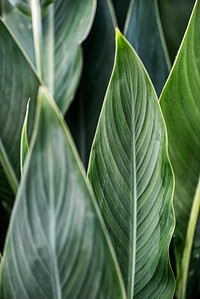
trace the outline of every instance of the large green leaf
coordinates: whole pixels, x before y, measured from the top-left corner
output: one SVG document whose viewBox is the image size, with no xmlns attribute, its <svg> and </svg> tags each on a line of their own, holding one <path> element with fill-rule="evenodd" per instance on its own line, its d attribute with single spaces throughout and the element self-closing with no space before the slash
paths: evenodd
<svg viewBox="0 0 200 299">
<path fill-rule="evenodd" d="M 192 247 L 196 224 L 198 219 L 200 203 L 200 185 L 199 181 L 200 169 L 200 100 L 200 40 L 200 2 L 197 1 L 195 8 L 180 49 L 172 71 L 161 97 L 161 104 L 166 122 L 169 135 L 169 145 L 170 155 L 175 174 L 176 183 L 175 194 L 175 208 L 177 223 L 174 240 L 177 262 L 177 297 L 182 299 L 186 298 L 186 288 L 189 270 L 190 257 L 192 260 L 194 254 Z M 200 247 L 195 257 L 200 260 Z M 191 270 L 190 274 L 199 281 L 199 277 L 194 277 Z M 197 237 L 200 238 L 200 233 Z"/>
<path fill-rule="evenodd" d="M 1 106 L 0 113 L 0 200 L 6 202 L 12 205 L 20 176 L 20 137 L 25 115 L 27 102 L 30 97 L 31 99 L 29 120 L 30 118 L 30 133 L 32 128 L 35 108 L 35 102 L 39 86 L 39 82 L 31 67 L 20 50 L 13 38 L 4 24 L 5 23 L 0 19 L 0 108 Z M 12 189 L 8 186 L 12 186 Z M 5 171 L 7 175 L 6 178 Z"/>
<path fill-rule="evenodd" d="M 87 166 L 92 143 L 104 97 L 111 73 L 114 60 L 114 24 L 113 15 L 108 4 L 107 0 L 99 0 L 97 3 L 97 11 L 92 29 L 83 47 L 84 52 L 84 67 L 80 86 L 75 99 L 70 108 L 67 115 L 67 121 L 79 151 L 82 160 L 85 166 Z"/>
<path fill-rule="evenodd" d="M 166 141 L 166 133 L 156 94 L 148 76 L 136 54 L 122 35 L 117 32 L 115 65 L 105 99 L 91 153 L 88 174 L 105 221 L 113 242 L 126 286 L 128 299 L 137 299 L 172 298 L 174 290 L 174 282 L 168 258 L 168 249 L 174 226 L 174 218 L 172 206 L 173 177 L 167 154 Z"/>
<path fill-rule="evenodd" d="M 169 73 L 170 63 L 161 26 L 159 13 L 157 0 L 132 0 L 130 4 L 127 18 L 125 28 L 125 34 L 127 38 L 134 47 L 144 64 L 149 74 L 157 92 L 157 94 L 160 94 Z"/>
<path fill-rule="evenodd" d="M 160 15 L 162 25 L 170 57 L 172 62 L 174 62 L 175 57 L 177 53 L 179 47 L 188 23 L 192 10 L 195 0 L 158 0 Z"/>
<path fill-rule="evenodd" d="M 55 106 L 54 102 L 50 99 L 45 90 L 41 88 L 38 100 L 40 107 L 37 116 L 39 118 L 37 127 L 34 132 L 34 141 L 28 157 L 12 216 L 7 238 L 2 269 L 0 299 L 7 299 L 33 299 L 37 298 L 90 299 L 126 299 L 120 274 L 117 268 L 113 249 L 109 240 L 96 205 L 93 193 L 83 171 L 72 141 L 61 114 Z"/>
<path fill-rule="evenodd" d="M 82 67 L 82 53 L 80 44 L 86 37 L 91 27 L 95 12 L 96 4 L 96 0 L 58 0 L 53 4 L 49 5 L 47 14 L 40 25 L 41 27 L 41 36 L 33 44 L 33 35 L 32 28 L 34 28 L 34 23 L 32 27 L 31 21 L 27 17 L 20 14 L 15 7 L 11 7 L 7 0 L 4 0 L 4 7 L 3 18 L 13 33 L 19 41 L 23 48 L 34 64 L 39 64 L 37 56 L 40 56 L 41 69 L 39 70 L 40 78 L 42 77 L 62 112 L 65 112 L 74 96 L 80 78 Z M 36 50 L 39 46 L 41 52 L 36 55 L 36 60 L 33 52 L 30 48 L 34 49 L 34 45 L 35 43 Z"/>
</svg>

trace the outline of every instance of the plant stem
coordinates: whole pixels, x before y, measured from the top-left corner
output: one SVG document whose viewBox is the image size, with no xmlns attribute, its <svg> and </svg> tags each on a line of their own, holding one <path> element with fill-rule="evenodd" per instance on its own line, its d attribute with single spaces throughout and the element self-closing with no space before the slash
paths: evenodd
<svg viewBox="0 0 200 299">
<path fill-rule="evenodd" d="M 47 31 L 48 29 L 47 36 L 47 55 L 48 59 L 47 63 L 47 67 L 48 81 L 47 86 L 50 92 L 52 97 L 54 96 L 54 4 L 51 4 L 48 9 L 48 18 Z"/>
<path fill-rule="evenodd" d="M 40 1 L 38 0 L 31 0 L 31 4 L 32 20 L 33 33 L 34 45 L 35 52 L 36 66 L 40 79 L 44 80 L 43 79 L 43 75 L 42 58 L 42 25 L 41 12 Z"/>
<path fill-rule="evenodd" d="M 186 241 L 184 250 L 183 255 L 181 269 L 182 267 L 182 274 L 177 294 L 178 294 L 178 298 L 182 299 L 186 299 L 187 281 L 189 268 L 191 252 L 193 243 L 195 230 L 197 222 L 200 209 L 200 180 L 199 178 L 198 184 L 195 195 L 192 208 L 186 237 Z"/>
<path fill-rule="evenodd" d="M 11 187 L 14 194 L 15 195 L 16 195 L 18 188 L 18 182 L 16 176 L 8 158 L 2 143 L 1 138 L 0 141 L 0 161 L 4 170 Z"/>
</svg>

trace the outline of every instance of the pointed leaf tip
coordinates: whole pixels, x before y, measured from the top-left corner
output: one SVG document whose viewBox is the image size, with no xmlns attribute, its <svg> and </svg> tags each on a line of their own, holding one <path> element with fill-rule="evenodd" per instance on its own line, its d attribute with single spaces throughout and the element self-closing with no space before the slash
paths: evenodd
<svg viewBox="0 0 200 299">
<path fill-rule="evenodd" d="M 124 48 L 127 42 L 128 42 L 125 38 L 124 36 L 118 28 L 116 28 L 116 49 L 117 49 L 121 48 L 120 49 Z"/>
<path fill-rule="evenodd" d="M 116 38 L 119 39 L 122 35 L 118 27 L 117 26 L 115 30 L 116 32 Z"/>
</svg>

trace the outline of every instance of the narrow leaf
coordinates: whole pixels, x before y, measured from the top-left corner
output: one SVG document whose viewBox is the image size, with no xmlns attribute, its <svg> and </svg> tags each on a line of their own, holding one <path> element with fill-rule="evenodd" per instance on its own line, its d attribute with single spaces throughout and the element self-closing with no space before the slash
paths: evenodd
<svg viewBox="0 0 200 299">
<path fill-rule="evenodd" d="M 200 172 L 200 129 L 200 86 L 199 82 L 200 72 L 200 53 L 199 49 L 200 41 L 200 2 L 197 1 L 185 35 L 172 71 L 161 97 L 161 105 L 166 122 L 169 135 L 169 150 L 172 163 L 175 174 L 176 183 L 174 204 L 177 222 L 174 241 L 177 261 L 177 297 L 182 299 L 186 297 L 190 259 L 193 259 L 194 253 L 192 249 L 194 232 L 199 217 L 199 206 L 200 202 L 199 189 L 198 185 Z M 192 280 L 199 281 L 199 277 L 194 277 L 191 271 Z M 200 248 L 198 249 L 197 262 L 200 260 Z M 195 210 L 195 217 L 193 212 Z"/>
<path fill-rule="evenodd" d="M 21 136 L 21 140 L 20 157 L 20 163 L 21 173 L 22 175 L 24 165 L 29 148 L 27 132 L 28 121 L 29 109 L 30 98 L 27 104 L 26 113 L 22 130 Z"/>
<path fill-rule="evenodd" d="M 162 30 L 159 13 L 157 0 L 132 0 L 130 4 L 127 18 L 125 28 L 125 34 L 130 43 L 131 43 L 143 62 L 149 74 L 154 85 L 158 95 L 160 94 L 167 78 L 169 73 L 170 66 L 170 62 Z"/>
<path fill-rule="evenodd" d="M 39 110 L 37 114 L 38 124 L 35 130 L 35 136 L 27 161 L 12 217 L 8 233 L 4 256 L 1 280 L 1 288 L 0 299 L 7 299 L 13 298 L 18 299 L 52 298 L 74 299 L 83 298 L 126 299 L 121 278 L 117 268 L 113 249 L 103 226 L 90 185 L 85 176 L 67 128 L 60 113 L 55 106 L 54 102 L 49 97 L 45 90 L 41 87 L 38 99 L 39 105 Z"/>
<path fill-rule="evenodd" d="M 114 58 L 114 38 L 115 34 L 113 17 L 108 4 L 107 0 L 99 0 L 97 3 L 97 11 L 92 29 L 83 47 L 84 59 L 84 65 L 83 72 L 79 88 L 76 97 L 69 110 L 67 116 L 67 121 L 80 154 L 82 161 L 86 168 L 87 168 L 91 147 L 95 132 L 99 116 L 109 79 L 111 75 Z"/>
<path fill-rule="evenodd" d="M 145 70 L 138 57 L 124 37 L 117 30 L 116 45 L 116 54 L 114 68 L 110 83 L 107 91 L 91 153 L 88 174 L 105 221 L 113 242 L 126 286 L 128 299 L 149 298 L 173 298 L 174 282 L 169 262 L 168 254 L 169 244 L 172 235 L 174 224 L 174 218 L 172 206 L 173 177 L 167 154 L 166 143 L 166 133 L 156 94 Z"/>
<path fill-rule="evenodd" d="M 15 177 L 18 181 L 20 177 L 20 137 L 24 120 L 24 117 L 28 98 L 32 99 L 30 106 L 30 132 L 32 132 L 32 128 L 35 109 L 35 102 L 39 85 L 39 81 L 29 64 L 2 20 L 0 18 L 0 108 L 0 127 L 1 153 L 5 152 L 1 158 L 1 160 L 7 161 L 5 165 L 0 164 L 0 197 L 2 201 L 9 202 L 10 205 L 14 200 L 14 195 L 9 186 L 13 184 L 9 184 L 10 178 L 10 174 L 13 173 L 13 178 Z M 5 171 L 6 167 L 8 171 Z"/>
</svg>

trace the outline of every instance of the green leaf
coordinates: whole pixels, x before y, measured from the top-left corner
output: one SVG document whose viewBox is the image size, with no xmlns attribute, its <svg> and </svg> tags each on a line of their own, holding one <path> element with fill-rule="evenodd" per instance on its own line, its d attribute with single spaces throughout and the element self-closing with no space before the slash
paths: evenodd
<svg viewBox="0 0 200 299">
<path fill-rule="evenodd" d="M 195 1 L 196 0 L 158 0 L 160 15 L 161 22 L 162 24 L 165 37 L 167 46 L 169 53 L 171 61 L 172 62 L 174 62 L 174 60 L 177 54 L 178 49 L 180 45 L 190 17 Z"/>
<path fill-rule="evenodd" d="M 33 2 L 38 2 L 41 7 L 41 8 L 44 12 L 50 3 L 51 4 L 54 0 L 7 0 L 14 6 L 16 6 L 19 10 L 27 15 L 31 16 L 31 6 Z"/>
<path fill-rule="evenodd" d="M 91 153 L 88 174 L 110 235 L 117 255 L 125 283 L 128 299 L 151 298 L 172 298 L 174 290 L 174 280 L 169 263 L 168 250 L 174 226 L 174 218 L 172 206 L 173 176 L 168 158 L 166 145 L 167 141 L 165 128 L 156 94 L 145 70 L 138 57 L 124 37 L 117 31 L 116 44 L 116 54 L 114 68 L 105 99 Z"/>
<path fill-rule="evenodd" d="M 107 0 L 99 0 L 97 3 L 97 11 L 92 29 L 83 47 L 84 52 L 84 66 L 80 86 L 75 99 L 70 108 L 67 115 L 67 121 L 80 154 L 83 164 L 87 167 L 91 147 L 104 97 L 112 70 L 114 59 L 114 35 L 115 37 L 113 15 Z"/>
<path fill-rule="evenodd" d="M 24 165 L 29 148 L 28 138 L 27 133 L 28 120 L 29 108 L 30 98 L 27 104 L 26 113 L 22 130 L 21 137 L 20 155 L 20 162 L 21 174 L 22 174 L 24 166 Z"/>
<path fill-rule="evenodd" d="M 81 75 L 83 61 L 82 56 L 82 49 L 80 45 L 86 38 L 90 30 L 95 13 L 96 5 L 96 0 L 58 0 L 49 6 L 47 14 L 42 21 L 39 22 L 33 18 L 33 26 L 26 17 L 19 14 L 16 10 L 11 8 L 7 2 L 9 0 L 5 0 L 3 16 L 4 20 L 18 40 L 24 50 L 32 61 L 37 67 L 39 75 L 44 81 L 59 107 L 63 113 L 66 111 L 75 94 Z M 36 23 L 40 28 L 40 33 L 35 33 L 35 41 L 33 44 L 33 34 L 32 29 L 36 28 Z M 30 48 L 34 49 L 34 45 L 36 54 L 31 51 Z"/>
<path fill-rule="evenodd" d="M 91 188 L 84 173 L 67 128 L 59 111 L 44 89 L 42 87 L 38 96 L 39 108 L 37 115 L 38 121 L 34 133 L 34 139 L 26 165 L 11 220 L 5 249 L 1 280 L 1 289 L 0 298 L 5 299 L 16 298 L 14 299 L 57 298 L 74 299 L 83 298 L 126 299 L 122 281 L 115 259 L 115 255 L 101 219 Z"/>
<path fill-rule="evenodd" d="M 197 1 L 179 52 L 172 71 L 161 97 L 161 104 L 165 119 L 169 135 L 169 151 L 175 175 L 176 183 L 174 204 L 177 222 L 175 233 L 174 243 L 177 262 L 177 297 L 182 299 L 187 298 L 186 293 L 190 259 L 193 259 L 194 254 L 192 247 L 195 232 L 195 228 L 199 217 L 200 195 L 200 185 L 199 181 L 200 169 L 200 141 L 199 137 L 200 119 L 200 90 L 199 86 L 200 66 L 200 2 Z"/>
<path fill-rule="evenodd" d="M 29 131 L 32 132 L 32 128 L 35 109 L 35 102 L 39 85 L 39 81 L 26 59 L 1 19 L 0 22 L 0 108 L 1 106 L 0 113 L 0 200 L 6 202 L 11 206 L 14 200 L 14 196 L 18 185 L 18 181 L 20 177 L 20 137 L 24 120 L 25 111 L 26 111 L 27 100 L 31 97 L 30 112 L 30 124 Z"/>
<path fill-rule="evenodd" d="M 130 43 L 131 43 L 143 62 L 149 74 L 154 85 L 158 95 L 160 94 L 167 78 L 169 73 L 170 66 L 170 62 L 161 26 L 159 13 L 157 0 L 132 0 L 130 4 L 125 27 L 125 34 Z"/>
</svg>

